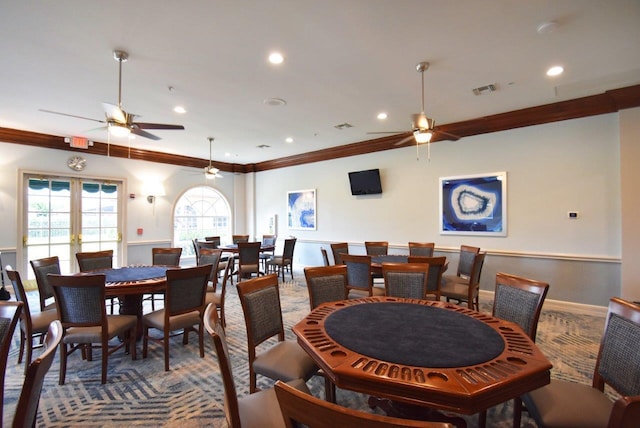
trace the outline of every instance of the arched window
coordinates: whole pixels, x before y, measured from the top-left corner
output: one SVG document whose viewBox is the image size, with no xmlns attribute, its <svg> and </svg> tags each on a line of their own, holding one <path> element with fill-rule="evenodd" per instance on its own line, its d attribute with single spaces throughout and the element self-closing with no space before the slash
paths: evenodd
<svg viewBox="0 0 640 428">
<path fill-rule="evenodd" d="M 192 238 L 203 239 L 209 236 L 220 236 L 223 243 L 231 241 L 231 212 L 229 204 L 222 194 L 210 186 L 200 186 L 187 190 L 177 201 L 174 214 L 174 247 L 182 247 L 184 256 L 195 256 L 192 242 Z"/>
</svg>

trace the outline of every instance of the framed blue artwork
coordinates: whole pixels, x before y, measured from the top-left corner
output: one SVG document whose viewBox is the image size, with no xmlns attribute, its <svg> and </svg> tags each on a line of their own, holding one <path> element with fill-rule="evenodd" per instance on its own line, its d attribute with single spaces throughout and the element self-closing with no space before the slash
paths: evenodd
<svg viewBox="0 0 640 428">
<path fill-rule="evenodd" d="M 440 177 L 440 234 L 507 236 L 507 176 L 506 172 L 449 177 Z"/>
<path fill-rule="evenodd" d="M 308 230 L 316 230 L 316 189 L 306 189 L 308 190 L 288 191 L 287 194 L 287 225 L 289 229 Z"/>
</svg>

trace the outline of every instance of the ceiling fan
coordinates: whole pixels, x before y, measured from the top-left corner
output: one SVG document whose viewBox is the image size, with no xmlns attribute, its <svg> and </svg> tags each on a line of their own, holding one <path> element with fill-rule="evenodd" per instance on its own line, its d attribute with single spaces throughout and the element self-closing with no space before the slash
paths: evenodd
<svg viewBox="0 0 640 428">
<path fill-rule="evenodd" d="M 214 140 L 213 136 L 208 138 L 210 147 L 209 165 L 204 168 L 204 172 L 205 178 L 210 179 L 220 178 L 224 177 L 220 174 L 220 170 L 212 165 L 212 143 Z"/>
<path fill-rule="evenodd" d="M 413 139 L 416 141 L 416 151 L 419 145 L 426 143 L 428 144 L 428 149 L 430 149 L 429 143 L 435 135 L 443 135 L 442 139 L 457 140 L 461 137 L 440 130 L 435 127 L 435 120 L 426 116 L 424 105 L 424 73 L 430 66 L 429 62 L 424 61 L 416 64 L 416 71 L 421 73 L 422 86 L 421 113 L 411 115 L 411 134 L 395 143 L 396 147 Z M 366 134 L 401 134 L 407 131 L 384 131 L 382 132 L 369 132 Z M 428 156 L 430 160 L 430 150 L 428 150 Z"/>
<path fill-rule="evenodd" d="M 105 112 L 105 120 L 96 119 L 48 110 L 40 109 L 40 111 L 66 116 L 89 120 L 101 123 L 105 123 L 109 134 L 118 137 L 123 137 L 132 134 L 147 138 L 154 140 L 160 140 L 161 138 L 144 130 L 146 129 L 169 130 L 184 130 L 184 126 L 177 125 L 137 122 L 133 120 L 138 116 L 122 109 L 122 102 L 121 98 L 122 88 L 122 63 L 127 61 L 129 56 L 128 53 L 120 50 L 115 50 L 113 53 L 114 58 L 119 64 L 118 99 L 118 105 L 114 105 L 109 103 L 101 103 Z"/>
</svg>

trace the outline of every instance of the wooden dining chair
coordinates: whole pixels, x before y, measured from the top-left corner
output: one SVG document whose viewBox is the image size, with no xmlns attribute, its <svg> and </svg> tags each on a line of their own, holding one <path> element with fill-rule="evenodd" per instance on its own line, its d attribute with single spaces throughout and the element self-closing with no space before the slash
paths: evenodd
<svg viewBox="0 0 640 428">
<path fill-rule="evenodd" d="M 59 384 L 63 386 L 65 382 L 68 357 L 77 350 L 81 350 L 83 355 L 88 355 L 87 359 L 91 362 L 91 349 L 95 347 L 101 349 L 102 368 L 101 383 L 105 385 L 107 377 L 108 357 L 119 349 L 125 347 L 125 351 L 130 352 L 132 360 L 136 360 L 136 329 L 138 320 L 135 315 L 107 315 L 105 301 L 105 274 L 87 274 L 85 275 L 49 275 L 49 280 L 54 291 L 58 313 L 63 329 L 63 337 L 60 356 L 60 369 Z M 116 344 L 110 342 L 112 338 L 123 337 L 124 339 Z"/>
<path fill-rule="evenodd" d="M 102 250 L 104 251 L 88 252 L 80 252 L 76 253 L 76 259 L 81 272 L 87 272 L 104 269 L 109 269 L 113 267 L 113 250 Z M 110 313 L 114 315 L 114 309 L 117 302 L 117 297 L 110 297 L 108 298 L 110 305 Z"/>
<path fill-rule="evenodd" d="M 385 295 L 384 287 L 373 287 L 373 280 L 371 264 L 371 256 L 363 255 L 356 255 L 342 254 L 342 262 L 347 268 L 347 282 L 348 298 L 358 298 L 377 295 Z"/>
<path fill-rule="evenodd" d="M 239 282 L 244 279 L 249 278 L 253 275 L 259 276 L 265 274 L 260 269 L 260 261 L 259 257 L 261 245 L 261 242 L 241 242 L 237 244 L 238 246 L 238 256 L 237 277 L 237 281 Z"/>
<path fill-rule="evenodd" d="M 278 278 L 276 274 L 271 274 L 238 283 L 237 290 L 244 315 L 247 335 L 250 385 L 250 393 L 257 392 L 257 374 L 276 380 L 291 381 L 297 379 L 309 380 L 318 370 L 317 365 L 296 341 L 286 340 L 279 295 Z M 268 347 L 265 342 L 275 337 L 277 342 Z"/>
<path fill-rule="evenodd" d="M 479 287 L 481 274 L 486 255 L 486 252 L 480 252 L 479 248 L 473 247 L 462 246 L 458 266 L 458 271 L 456 275 L 443 275 L 442 281 L 441 294 L 448 302 L 452 299 L 459 303 L 466 302 L 469 308 L 479 310 Z"/>
<path fill-rule="evenodd" d="M 276 256 L 271 257 L 267 262 L 268 272 L 274 272 L 281 275 L 283 283 L 285 280 L 285 270 L 289 270 L 291 276 L 291 280 L 293 280 L 293 269 L 292 267 L 294 250 L 297 239 L 295 238 L 289 238 L 285 239 L 283 251 L 282 255 Z"/>
<path fill-rule="evenodd" d="M 338 405 L 315 397 L 278 380 L 274 386 L 276 395 L 286 428 L 296 428 L 302 426 L 317 428 L 354 427 L 381 428 L 411 428 L 415 427 L 428 428 L 454 428 L 451 424 L 443 422 L 430 422 L 404 419 L 363 412 Z"/>
<path fill-rule="evenodd" d="M 429 265 L 426 263 L 382 263 L 382 274 L 384 278 L 386 296 L 416 299 L 426 299 Z"/>
<path fill-rule="evenodd" d="M 59 320 L 54 320 L 48 327 L 43 346 L 44 350 L 36 359 L 28 364 L 21 392 L 17 403 L 12 426 L 14 428 L 20 428 L 35 427 L 39 403 L 45 376 L 50 369 L 63 336 L 63 328 Z"/>
<path fill-rule="evenodd" d="M 365 241 L 366 254 L 371 256 L 386 255 L 388 254 L 388 241 Z"/>
<path fill-rule="evenodd" d="M 54 320 L 58 319 L 58 314 L 56 308 L 31 313 L 30 309 L 29 300 L 25 290 L 19 273 L 10 266 L 6 266 L 5 270 L 13 288 L 17 301 L 22 302 L 24 306 L 20 314 L 20 346 L 18 359 L 18 363 L 21 364 L 26 347 L 25 368 L 25 375 L 31 361 L 34 347 L 33 342 L 34 339 L 40 339 L 40 343 L 43 343 L 43 337 L 48 330 L 49 326 Z"/>
<path fill-rule="evenodd" d="M 432 242 L 427 243 L 423 242 L 408 242 L 409 254 L 411 256 L 418 256 L 433 257 L 434 250 L 435 244 Z"/>
<path fill-rule="evenodd" d="M 323 247 L 320 248 L 320 249 L 324 267 L 325 266 L 330 266 L 331 264 L 329 260 L 328 254 L 327 250 Z"/>
<path fill-rule="evenodd" d="M 0 421 L 2 421 L 4 405 L 4 386 L 6 369 L 9 353 L 11 346 L 13 335 L 21 315 L 23 308 L 23 302 L 0 301 L 0 398 L 3 404 L 0 408 Z"/>
<path fill-rule="evenodd" d="M 152 265 L 157 266 L 169 266 L 176 267 L 180 266 L 180 260 L 182 252 L 182 247 L 157 247 L 152 249 Z M 155 311 L 155 301 L 164 301 L 164 292 L 160 291 L 151 293 L 143 297 L 143 300 L 147 300 L 151 302 L 151 310 Z"/>
<path fill-rule="evenodd" d="M 516 323 L 535 343 L 538 324 L 543 304 L 549 288 L 549 284 L 520 276 L 500 272 L 496 274 L 496 279 L 492 315 L 498 318 Z M 521 422 L 522 400 L 517 396 L 513 401 L 514 415 L 514 427 L 519 427 Z M 486 419 L 486 412 L 481 412 L 480 417 Z"/>
<path fill-rule="evenodd" d="M 344 265 L 330 265 L 332 266 L 309 267 L 305 267 L 304 271 L 309 297 L 310 309 L 313 310 L 322 303 L 338 301 L 347 299 L 347 267 Z"/>
<path fill-rule="evenodd" d="M 330 244 L 331 249 L 334 261 L 336 265 L 344 264 L 342 258 L 342 254 L 349 254 L 349 248 L 347 242 L 340 243 L 334 243 Z"/>
<path fill-rule="evenodd" d="M 145 314 L 142 319 L 143 331 L 143 358 L 147 357 L 149 340 L 162 344 L 164 353 L 164 370 L 169 372 L 169 358 L 170 332 L 183 329 L 183 345 L 188 344 L 188 335 L 190 331 L 194 331 L 198 334 L 200 357 L 204 359 L 204 340 L 203 317 L 205 306 L 205 298 L 207 283 L 211 275 L 212 265 L 203 265 L 194 267 L 178 269 L 167 269 L 166 274 L 166 283 L 164 308 Z M 162 336 L 153 336 L 149 333 L 152 328 L 162 332 Z"/>
<path fill-rule="evenodd" d="M 540 428 L 551 427 L 595 427 L 624 428 L 637 427 L 640 420 L 640 306 L 622 299 L 615 297 L 610 299 L 604 330 L 597 357 L 591 385 L 552 378 L 549 384 L 521 396 L 529 414 Z M 611 400 L 609 392 L 619 398 Z"/>
<path fill-rule="evenodd" d="M 223 399 L 226 422 L 229 428 L 261 428 L 265 427 L 284 428 L 284 420 L 282 416 L 274 389 L 270 388 L 252 393 L 243 397 L 238 397 L 225 331 L 219 319 L 214 305 L 210 304 L 206 308 L 204 315 L 204 326 L 212 340 L 216 354 L 223 385 L 224 395 Z M 288 382 L 294 389 L 298 389 L 307 394 L 311 394 L 303 379 L 296 379 Z"/>
<path fill-rule="evenodd" d="M 274 248 L 273 250 L 264 250 L 260 252 L 260 259 L 262 266 L 263 271 L 267 273 L 267 261 L 272 258 L 275 254 L 275 248 L 277 240 L 277 235 L 273 234 L 267 234 L 262 236 L 262 240 L 261 242 L 263 247 L 268 247 L 270 246 Z"/>
<path fill-rule="evenodd" d="M 55 306 L 53 290 L 48 281 L 47 274 L 61 274 L 59 259 L 56 255 L 51 257 L 43 258 L 29 261 L 34 273 L 38 289 L 40 304 L 40 310 L 43 311 L 55 309 Z"/>
<path fill-rule="evenodd" d="M 211 303 L 215 304 L 219 314 L 220 321 L 223 327 L 226 327 L 225 308 L 226 286 L 230 273 L 230 264 L 225 264 L 222 278 L 219 282 L 218 269 L 222 255 L 222 250 L 218 249 L 203 249 L 202 251 L 201 264 L 212 264 L 212 269 L 205 297 L 205 306 Z"/>
<path fill-rule="evenodd" d="M 442 277 L 445 270 L 447 261 L 445 256 L 438 257 L 418 256 L 409 256 L 407 261 L 410 263 L 425 263 L 429 265 L 429 271 L 427 283 L 427 292 L 426 290 L 427 297 L 433 295 L 435 300 L 439 301 L 441 296 Z"/>
<path fill-rule="evenodd" d="M 249 235 L 247 234 L 234 234 L 236 235 L 232 235 L 232 243 L 234 244 L 245 243 L 249 242 Z"/>
</svg>

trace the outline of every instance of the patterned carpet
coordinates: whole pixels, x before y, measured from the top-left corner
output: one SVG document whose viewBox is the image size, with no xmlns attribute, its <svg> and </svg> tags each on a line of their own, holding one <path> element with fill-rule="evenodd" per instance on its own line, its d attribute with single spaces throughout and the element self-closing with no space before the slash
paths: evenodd
<svg viewBox="0 0 640 428">
<path fill-rule="evenodd" d="M 92 362 L 83 361 L 77 353 L 69 358 L 66 385 L 58 386 L 59 365 L 57 358 L 46 378 L 41 400 L 37 425 L 51 427 L 116 427 L 129 426 L 152 427 L 224 427 L 223 391 L 211 340 L 206 340 L 205 359 L 198 358 L 197 339 L 193 334 L 189 344 L 183 347 L 180 336 L 173 339 L 170 350 L 171 371 L 164 373 L 162 349 L 151 344 L 148 359 L 141 359 L 141 344 L 138 349 L 138 360 L 134 361 L 120 351 L 110 357 L 107 385 L 100 385 L 100 356 L 95 354 Z M 598 317 L 543 310 L 539 325 L 537 343 L 553 364 L 552 377 L 589 384 L 605 319 Z M 227 332 L 238 395 L 248 394 L 248 375 L 245 327 L 243 316 L 235 288 L 229 286 L 227 298 Z M 302 272 L 296 272 L 294 281 L 281 282 L 281 298 L 285 323 L 289 328 L 308 313 L 308 296 Z M 23 380 L 23 366 L 17 364 L 18 342 L 16 334 L 6 370 L 4 409 L 5 415 L 4 425 L 9 427 Z M 510 402 L 488 410 L 488 427 L 510 427 L 512 422 L 512 408 Z M 367 396 L 344 390 L 337 390 L 337 400 L 342 405 L 368 411 Z M 313 379 L 308 383 L 314 395 L 323 397 L 323 380 Z M 477 427 L 477 416 L 464 416 L 469 427 Z M 481 311 L 491 312 L 491 301 L 481 301 Z M 522 427 L 536 427 L 527 416 L 523 415 Z M 264 388 L 272 384 L 269 380 L 259 377 L 259 386 Z M 288 327 L 288 338 L 295 339 Z"/>
</svg>

